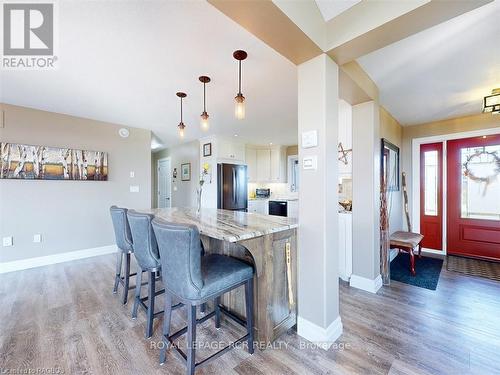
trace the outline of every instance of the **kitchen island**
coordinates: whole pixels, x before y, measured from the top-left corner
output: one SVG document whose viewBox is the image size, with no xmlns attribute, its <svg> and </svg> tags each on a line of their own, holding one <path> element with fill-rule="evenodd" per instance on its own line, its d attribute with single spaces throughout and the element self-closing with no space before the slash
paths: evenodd
<svg viewBox="0 0 500 375">
<path fill-rule="evenodd" d="M 192 208 L 161 208 L 163 209 L 140 210 L 140 212 L 146 212 L 166 221 L 182 224 L 192 224 L 198 227 L 206 253 L 216 253 L 236 257 L 254 265 L 256 275 L 254 285 L 254 306 L 255 338 L 259 346 L 266 346 L 294 325 L 297 319 L 296 299 L 297 285 L 297 249 L 296 232 L 298 225 L 296 219 L 237 211 L 203 208 L 199 214 Z M 221 300 L 223 307 L 241 319 L 246 319 L 245 313 L 244 288 L 239 288 L 224 295 Z"/>
</svg>

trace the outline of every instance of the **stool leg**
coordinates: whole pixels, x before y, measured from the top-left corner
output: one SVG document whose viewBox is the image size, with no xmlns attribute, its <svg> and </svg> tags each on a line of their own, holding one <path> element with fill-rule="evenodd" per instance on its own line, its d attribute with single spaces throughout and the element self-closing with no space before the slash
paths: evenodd
<svg viewBox="0 0 500 375">
<path fill-rule="evenodd" d="M 136 283 L 135 296 L 133 308 L 132 313 L 132 319 L 136 319 L 137 317 L 137 312 L 140 301 L 141 296 L 140 298 L 142 279 L 142 269 L 138 269 L 136 277 Z"/>
<path fill-rule="evenodd" d="M 415 268 L 415 257 L 413 251 L 414 250 L 410 250 L 409 252 L 410 258 L 410 271 L 412 276 L 414 276 L 416 275 Z"/>
<path fill-rule="evenodd" d="M 253 317 L 253 303 L 254 299 L 253 292 L 253 278 L 246 282 L 245 287 L 245 294 L 247 326 L 248 339 L 247 340 L 248 348 L 248 352 L 253 355 L 254 349 L 253 344 L 254 340 Z"/>
<path fill-rule="evenodd" d="M 163 321 L 163 345 L 160 352 L 160 364 L 163 365 L 166 361 L 166 352 L 170 343 L 168 339 L 170 335 L 171 311 L 172 313 L 172 296 L 167 292 L 165 292 L 164 310 Z"/>
<path fill-rule="evenodd" d="M 220 300 L 220 296 L 217 296 L 214 301 L 215 319 L 215 328 L 220 328 L 220 316 L 221 318 L 220 311 L 220 306 L 219 308 Z"/>
<path fill-rule="evenodd" d="M 148 300 L 147 321 L 146 338 L 150 338 L 152 336 L 153 330 L 154 311 L 155 291 L 155 272 L 149 272 L 148 293 Z"/>
<path fill-rule="evenodd" d="M 206 310 L 206 303 L 204 303 L 200 305 L 200 313 L 205 314 Z"/>
<path fill-rule="evenodd" d="M 187 375 L 194 375 L 195 371 L 195 353 L 196 331 L 196 306 L 187 306 L 188 310 L 188 321 L 187 344 Z"/>
<path fill-rule="evenodd" d="M 118 285 L 121 277 L 121 272 L 122 264 L 123 254 L 120 249 L 117 253 L 117 259 L 115 275 L 115 280 L 113 290 L 113 294 L 116 294 L 118 289 Z"/>
<path fill-rule="evenodd" d="M 419 246 L 418 253 L 419 260 L 421 257 L 421 252 L 422 246 L 420 242 Z"/>
<path fill-rule="evenodd" d="M 126 256 L 125 268 L 124 275 L 124 288 L 123 292 L 122 303 L 125 305 L 127 302 L 128 298 L 130 274 L 130 253 L 127 253 Z"/>
</svg>

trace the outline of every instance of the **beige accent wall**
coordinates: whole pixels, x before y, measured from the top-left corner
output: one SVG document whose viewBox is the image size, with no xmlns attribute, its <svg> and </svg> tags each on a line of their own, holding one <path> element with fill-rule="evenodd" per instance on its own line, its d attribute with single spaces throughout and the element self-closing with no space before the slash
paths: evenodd
<svg viewBox="0 0 500 375">
<path fill-rule="evenodd" d="M 411 189 L 412 183 L 412 143 L 413 139 L 433 136 L 445 135 L 485 129 L 500 128 L 500 116 L 489 114 L 479 114 L 438 121 L 411 126 L 403 127 L 403 152 L 402 156 L 403 164 L 402 170 L 407 173 L 408 179 L 410 208 L 411 211 L 412 193 Z"/>
<path fill-rule="evenodd" d="M 97 121 L 27 108 L 2 104 L 5 114 L 5 127 L 0 129 L 0 141 L 7 142 L 104 151 L 108 153 L 109 181 L 60 181 L 38 180 L 0 180 L 0 237 L 13 236 L 14 247 L 1 247 L 0 261 L 5 262 L 111 245 L 115 243 L 109 209 L 112 204 L 133 208 L 149 208 L 151 201 L 151 155 L 150 150 L 151 134 L 148 130 L 129 128 L 130 134 L 129 138 L 121 138 L 118 134 L 118 130 L 121 126 Z M 33 243 L 33 234 L 42 234 L 42 243 Z M 138 193 L 130 193 L 130 185 L 138 185 L 140 190 Z M 135 178 L 130 178 L 130 171 L 135 172 Z"/>
<path fill-rule="evenodd" d="M 393 118 L 387 110 L 380 105 L 379 115 L 380 117 L 380 137 L 385 139 L 400 148 L 400 175 L 402 171 L 402 159 L 403 127 L 399 124 L 397 120 Z M 391 192 L 388 193 L 389 223 L 389 228 L 390 232 L 401 230 L 404 228 L 403 219 L 403 203 L 401 185 L 401 176 L 399 176 L 400 180 L 400 190 Z"/>
<path fill-rule="evenodd" d="M 152 203 L 153 207 L 157 207 L 158 188 L 157 177 L 157 161 L 162 158 L 171 157 L 171 175 L 175 167 L 177 170 L 177 179 L 171 178 L 171 197 L 172 207 L 192 207 L 196 206 L 196 188 L 198 187 L 200 166 L 199 165 L 199 141 L 193 141 L 184 144 L 157 152 L 152 154 Z M 191 163 L 191 181 L 182 181 L 181 176 L 181 164 Z"/>
</svg>

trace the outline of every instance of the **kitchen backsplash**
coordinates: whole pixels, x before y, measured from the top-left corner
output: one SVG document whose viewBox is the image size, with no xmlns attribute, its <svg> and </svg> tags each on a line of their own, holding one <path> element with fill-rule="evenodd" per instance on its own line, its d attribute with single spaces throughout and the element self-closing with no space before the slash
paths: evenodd
<svg viewBox="0 0 500 375">
<path fill-rule="evenodd" d="M 281 196 L 289 194 L 288 184 L 284 183 L 248 183 L 248 190 L 249 196 L 253 193 L 255 193 L 256 188 L 270 189 L 271 191 L 271 197 Z"/>
</svg>

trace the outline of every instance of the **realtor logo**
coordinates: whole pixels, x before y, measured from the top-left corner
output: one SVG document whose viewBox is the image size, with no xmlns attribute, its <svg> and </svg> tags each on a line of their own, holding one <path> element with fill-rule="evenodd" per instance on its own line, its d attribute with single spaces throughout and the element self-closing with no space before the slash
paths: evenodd
<svg viewBox="0 0 500 375">
<path fill-rule="evenodd" d="M 53 51 L 54 31 L 53 4 L 4 4 L 4 55 L 52 55 Z"/>
<path fill-rule="evenodd" d="M 2 67 L 9 69 L 39 69 L 54 68 L 54 63 L 57 59 L 54 55 L 54 3 L 15 3 L 3 3 L 3 50 Z"/>
</svg>

